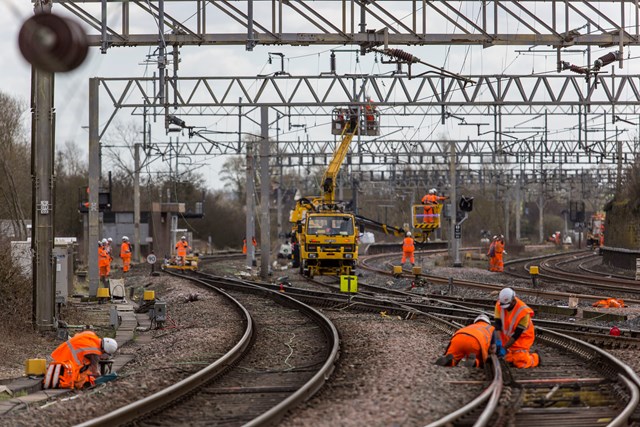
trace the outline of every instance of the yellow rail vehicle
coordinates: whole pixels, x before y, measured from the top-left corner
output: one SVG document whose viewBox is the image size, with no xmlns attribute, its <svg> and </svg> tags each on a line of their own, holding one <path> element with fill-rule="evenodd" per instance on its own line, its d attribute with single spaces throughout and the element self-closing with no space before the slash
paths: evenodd
<svg viewBox="0 0 640 427">
<path fill-rule="evenodd" d="M 192 271 L 197 271 L 198 267 L 199 259 L 199 255 L 196 253 L 187 255 L 183 263 L 179 262 L 176 256 L 173 256 L 169 259 L 165 259 L 165 260 L 162 266 L 163 269 L 175 270 Z"/>
<path fill-rule="evenodd" d="M 301 232 L 297 235 L 301 237 L 300 246 L 301 272 L 310 277 L 317 275 L 350 275 L 355 267 L 358 256 L 357 235 L 353 214 L 334 212 L 329 213 L 308 213 L 305 223 L 300 224 Z"/>
</svg>

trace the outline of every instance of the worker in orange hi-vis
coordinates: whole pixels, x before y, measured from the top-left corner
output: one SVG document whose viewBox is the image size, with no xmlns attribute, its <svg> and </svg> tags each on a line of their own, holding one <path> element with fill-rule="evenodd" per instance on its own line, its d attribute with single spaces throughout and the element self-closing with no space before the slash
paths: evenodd
<svg viewBox="0 0 640 427">
<path fill-rule="evenodd" d="M 438 196 L 436 188 L 432 188 L 422 197 L 421 201 L 424 206 L 424 223 L 434 223 L 436 220 L 436 213 L 434 208 L 439 202 L 449 199 L 445 196 Z"/>
<path fill-rule="evenodd" d="M 120 256 L 122 260 L 123 264 L 123 273 L 127 273 L 130 269 L 131 259 L 131 245 L 127 236 L 123 236 L 121 245 L 120 250 Z"/>
<path fill-rule="evenodd" d="M 413 268 L 415 264 L 415 260 L 414 255 L 415 247 L 414 240 L 412 236 L 411 232 L 407 232 L 403 241 L 402 252 L 403 250 L 402 260 L 401 262 L 403 266 L 408 258 L 411 264 Z"/>
<path fill-rule="evenodd" d="M 600 300 L 592 304 L 593 307 L 602 308 L 621 308 L 626 307 L 623 299 L 609 298 L 601 300 Z"/>
<path fill-rule="evenodd" d="M 110 271 L 110 256 L 107 250 L 107 241 L 108 240 L 104 239 L 99 242 L 98 251 L 98 262 L 100 282 L 106 287 L 108 286 L 108 279 Z"/>
<path fill-rule="evenodd" d="M 246 238 L 244 239 L 243 240 L 242 253 L 245 254 L 247 253 L 247 251 Z"/>
<path fill-rule="evenodd" d="M 535 339 L 535 331 L 532 319 L 534 313 L 532 309 L 526 305 L 523 301 L 516 297 L 515 291 L 511 288 L 505 288 L 500 291 L 495 307 L 494 317 L 495 332 L 506 350 L 505 361 L 511 364 L 517 368 L 532 368 L 540 365 L 541 362 L 539 353 L 531 353 L 530 351 Z"/>
<path fill-rule="evenodd" d="M 176 244 L 175 246 L 178 264 L 179 265 L 185 265 L 185 262 L 187 254 L 191 249 L 186 239 L 186 236 L 182 236 L 180 240 Z"/>
<path fill-rule="evenodd" d="M 498 239 L 498 235 L 493 235 L 492 239 L 487 252 L 487 256 L 489 259 L 489 271 L 496 271 L 495 247 L 496 240 Z"/>
<path fill-rule="evenodd" d="M 505 255 L 508 253 L 504 249 L 504 236 L 500 235 L 496 241 L 495 248 L 495 253 L 494 270 L 492 271 L 499 272 L 503 272 L 504 268 L 503 255 Z"/>
<path fill-rule="evenodd" d="M 100 338 L 95 332 L 87 330 L 76 334 L 68 340 L 57 347 L 51 354 L 52 361 L 43 380 L 45 389 L 54 388 L 63 388 L 80 389 L 87 384 L 94 385 L 95 378 L 100 376 L 99 360 L 107 355 L 114 354 L 118 347 L 117 342 L 111 338 Z"/>
<path fill-rule="evenodd" d="M 495 328 L 492 326 L 490 318 L 485 314 L 479 314 L 471 325 L 458 329 L 454 334 L 449 343 L 445 355 L 441 356 L 436 360 L 435 364 L 441 366 L 455 366 L 459 364 L 468 367 L 482 367 L 488 358 L 491 351 L 495 352 L 495 338 L 494 334 Z"/>
</svg>

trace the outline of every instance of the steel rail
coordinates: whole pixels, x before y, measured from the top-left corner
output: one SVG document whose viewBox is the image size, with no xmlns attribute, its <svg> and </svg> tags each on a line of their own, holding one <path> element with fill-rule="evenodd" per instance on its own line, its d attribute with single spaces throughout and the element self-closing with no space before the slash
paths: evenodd
<svg viewBox="0 0 640 427">
<path fill-rule="evenodd" d="M 246 352 L 250 348 L 255 331 L 253 320 L 247 309 L 238 301 L 230 295 L 216 288 L 212 288 L 232 301 L 243 317 L 246 324 L 245 330 L 240 340 L 228 352 L 211 364 L 194 374 L 156 393 L 122 407 L 102 416 L 81 423 L 76 427 L 108 427 L 130 423 L 165 406 L 190 393 L 224 372 L 241 358 Z M 175 273 L 167 272 L 167 274 L 184 277 Z"/>
<path fill-rule="evenodd" d="M 478 419 L 473 425 L 476 427 L 484 427 L 489 423 L 490 419 L 497 407 L 499 402 L 499 398 L 502 392 L 503 386 L 503 381 L 502 372 L 499 361 L 496 355 L 491 355 L 492 365 L 492 369 L 494 376 L 490 385 L 486 388 L 475 398 L 464 406 L 429 424 L 425 427 L 443 427 L 452 425 L 453 422 L 462 417 L 475 410 L 487 402 L 486 405 Z"/>
<path fill-rule="evenodd" d="M 246 426 L 256 426 L 273 424 L 280 420 L 285 413 L 311 397 L 323 386 L 330 377 L 334 369 L 339 356 L 340 344 L 339 334 L 334 324 L 324 314 L 310 306 L 283 293 L 266 289 L 252 282 L 220 277 L 199 272 L 198 276 L 205 277 L 209 280 L 224 281 L 233 286 L 240 286 L 241 290 L 250 291 L 254 294 L 256 290 L 260 291 L 274 299 L 280 299 L 286 305 L 295 307 L 317 323 L 325 332 L 330 350 L 323 365 L 307 382 L 291 395 L 245 425 Z"/>
<path fill-rule="evenodd" d="M 593 345 L 570 336 L 543 328 L 536 328 L 536 338 L 549 344 L 561 347 L 587 360 L 598 360 L 604 368 L 608 367 L 607 372 L 615 372 L 616 376 L 622 379 L 624 384 L 629 392 L 630 397 L 624 409 L 613 421 L 607 425 L 610 427 L 618 427 L 630 425 L 629 420 L 631 416 L 637 408 L 640 401 L 640 379 L 633 369 L 616 357 Z"/>
</svg>

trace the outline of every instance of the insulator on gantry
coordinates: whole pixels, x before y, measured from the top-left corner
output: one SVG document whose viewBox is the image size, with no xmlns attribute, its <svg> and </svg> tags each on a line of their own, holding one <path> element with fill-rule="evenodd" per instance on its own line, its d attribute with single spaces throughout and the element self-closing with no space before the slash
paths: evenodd
<svg viewBox="0 0 640 427">
<path fill-rule="evenodd" d="M 576 73 L 581 74 L 586 74 L 589 72 L 586 68 L 571 64 L 568 62 L 564 61 L 560 61 L 561 69 L 564 70 L 569 70 Z"/>
<path fill-rule="evenodd" d="M 620 51 L 615 51 L 607 54 L 601 57 L 594 61 L 594 66 L 592 67 L 596 70 L 598 70 L 602 67 L 610 64 L 618 60 L 622 57 L 622 52 Z"/>
<path fill-rule="evenodd" d="M 384 53 L 388 55 L 411 63 L 415 62 L 419 62 L 419 59 L 411 54 L 400 49 L 386 49 L 385 48 Z"/>
</svg>

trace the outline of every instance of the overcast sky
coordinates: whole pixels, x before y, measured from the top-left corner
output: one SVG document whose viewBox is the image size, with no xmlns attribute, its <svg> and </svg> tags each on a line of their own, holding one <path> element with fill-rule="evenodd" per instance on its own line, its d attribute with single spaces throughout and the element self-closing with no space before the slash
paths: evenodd
<svg viewBox="0 0 640 427">
<path fill-rule="evenodd" d="M 88 81 L 90 77 L 141 77 L 151 75 L 156 69 L 155 65 L 143 64 L 149 48 L 112 48 L 105 54 L 101 54 L 98 48 L 91 48 L 88 58 L 82 66 L 72 72 L 56 74 L 55 105 L 57 114 L 56 143 L 60 146 L 66 141 L 75 141 L 84 149 L 88 144 L 88 133 L 83 127 L 88 125 Z M 272 73 L 280 69 L 279 59 L 271 65 L 267 63 L 269 51 L 285 52 L 287 58 L 285 68 L 294 75 L 316 75 L 329 69 L 329 46 L 287 47 L 257 46 L 253 52 L 247 52 L 243 46 L 183 47 L 181 54 L 180 76 L 247 76 Z M 555 54 L 538 56 L 515 53 L 513 48 L 500 46 L 487 49 L 463 47 L 433 47 L 401 47 L 437 66 L 442 66 L 446 55 L 450 71 L 466 74 L 498 73 L 521 74 L 548 72 L 555 70 Z M 33 14 L 31 0 L 0 0 L 0 43 L 2 67 L 1 91 L 24 101 L 26 109 L 23 116 L 25 127 L 30 129 L 30 115 L 28 108 L 30 93 L 30 66 L 22 57 L 17 46 L 17 37 L 21 23 Z M 373 63 L 371 55 L 356 61 L 356 54 L 340 54 L 338 73 L 375 73 L 390 70 L 393 66 Z M 449 120 L 443 127 L 436 119 L 432 122 L 421 123 L 426 137 L 436 127 L 439 135 L 462 131 L 455 120 Z M 219 168 L 224 159 L 208 159 L 213 166 L 198 171 L 205 174 L 211 187 L 222 188 L 222 183 L 218 180 Z M 119 113 L 118 120 L 125 123 L 133 123 L 142 128 L 139 119 Z M 161 126 L 153 132 L 156 140 L 168 141 Z M 630 61 L 621 73 L 634 73 L 634 63 Z M 578 64 L 583 64 L 583 55 L 579 54 L 568 60 Z M 54 12 L 65 12 L 61 6 L 54 5 Z M 257 128 L 242 130 L 259 132 Z M 475 129 L 463 129 L 469 133 Z M 327 125 L 326 134 L 330 132 Z"/>
</svg>

